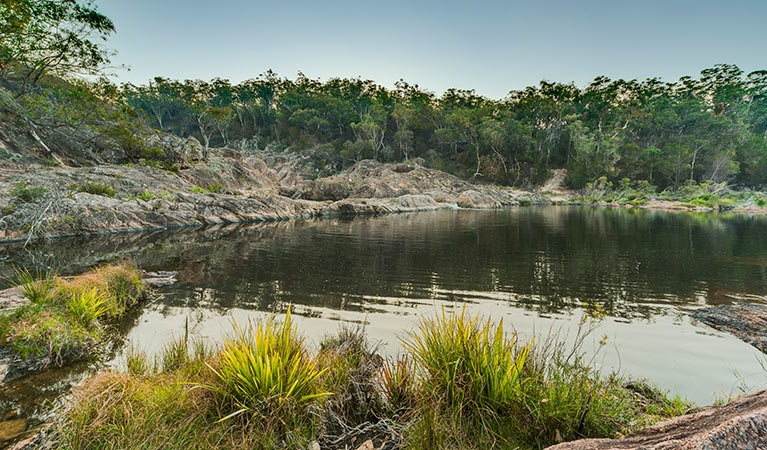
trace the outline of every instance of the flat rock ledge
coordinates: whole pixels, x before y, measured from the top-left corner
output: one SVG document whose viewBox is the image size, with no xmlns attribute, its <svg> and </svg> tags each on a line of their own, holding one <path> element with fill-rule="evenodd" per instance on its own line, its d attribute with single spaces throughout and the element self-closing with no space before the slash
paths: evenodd
<svg viewBox="0 0 767 450">
<path fill-rule="evenodd" d="M 724 406 L 712 408 L 703 411 L 674 418 L 646 428 L 631 436 L 619 439 L 586 439 L 559 444 L 548 448 L 548 450 L 593 450 L 616 449 L 669 450 L 707 450 L 722 449 L 755 450 L 767 448 L 767 391 L 760 392 L 735 400 Z"/>
<path fill-rule="evenodd" d="M 689 313 L 692 318 L 718 330 L 730 333 L 764 353 L 767 354 L 767 305 L 751 303 L 740 303 L 729 305 L 722 305 L 698 309 Z"/>
</svg>

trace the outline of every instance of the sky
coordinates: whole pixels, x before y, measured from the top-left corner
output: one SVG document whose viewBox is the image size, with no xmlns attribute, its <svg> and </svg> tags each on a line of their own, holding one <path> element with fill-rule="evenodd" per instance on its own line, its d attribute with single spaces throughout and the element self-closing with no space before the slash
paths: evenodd
<svg viewBox="0 0 767 450">
<path fill-rule="evenodd" d="M 129 71 L 116 69 L 117 80 L 143 84 L 156 75 L 178 79 L 211 79 L 218 76 L 236 82 L 255 77 L 269 69 L 293 79 L 300 70 L 310 78 L 363 77 L 391 88 L 399 78 L 440 94 L 449 88 L 470 89 L 492 98 L 502 98 L 510 92 L 543 81 L 574 82 L 581 87 L 601 74 L 613 78 L 640 79 L 658 76 L 669 82 L 719 63 L 736 64 L 747 72 L 767 68 L 767 0 L 639 0 L 439 1 L 408 0 L 367 1 L 149 0 L 95 0 L 100 10 L 114 21 L 117 31 L 106 44 L 118 53 L 111 62 L 129 67 Z"/>
</svg>

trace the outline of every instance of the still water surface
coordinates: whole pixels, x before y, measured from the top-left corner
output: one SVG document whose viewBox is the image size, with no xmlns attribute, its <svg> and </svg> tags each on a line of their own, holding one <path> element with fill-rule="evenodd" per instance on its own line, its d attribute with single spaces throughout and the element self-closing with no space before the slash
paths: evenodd
<svg viewBox="0 0 767 450">
<path fill-rule="evenodd" d="M 178 282 L 124 324 L 128 345 L 151 353 L 182 332 L 186 322 L 192 334 L 215 341 L 230 330 L 231 319 L 241 322 L 283 311 L 292 304 L 302 331 L 313 343 L 342 324 L 363 324 L 371 338 L 381 342 L 383 352 L 394 355 L 401 350 L 400 342 L 423 315 L 431 315 L 443 307 L 479 312 L 516 329 L 524 339 L 555 332 L 571 338 L 586 309 L 598 306 L 607 313 L 583 350 L 592 354 L 606 335 L 607 343 L 594 359 L 600 367 L 647 379 L 702 405 L 739 388 L 736 372 L 753 388 L 764 387 L 767 377 L 759 367 L 758 354 L 751 346 L 689 319 L 687 312 L 701 306 L 731 302 L 727 294 L 767 294 L 767 220 L 751 217 L 572 207 L 526 207 L 484 211 L 456 210 L 347 219 L 308 220 L 203 230 L 191 230 L 46 243 L 25 251 L 16 246 L 0 247 L 0 257 L 27 265 L 55 266 L 74 273 L 103 261 L 130 258 L 145 270 L 179 270 Z"/>
</svg>

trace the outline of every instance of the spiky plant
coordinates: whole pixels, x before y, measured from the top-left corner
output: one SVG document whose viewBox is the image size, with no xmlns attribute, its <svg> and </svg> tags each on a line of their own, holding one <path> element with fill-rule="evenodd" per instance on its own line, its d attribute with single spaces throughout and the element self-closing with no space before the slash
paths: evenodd
<svg viewBox="0 0 767 450">
<path fill-rule="evenodd" d="M 235 411 L 220 420 L 225 420 L 243 413 L 248 412 L 265 417 L 284 407 L 303 409 L 312 402 L 330 394 L 319 390 L 319 379 L 323 372 L 317 368 L 316 362 L 309 357 L 303 347 L 304 339 L 298 337 L 296 329 L 292 322 L 289 310 L 283 323 L 278 323 L 272 318 L 254 325 L 251 321 L 246 329 L 241 329 L 235 321 L 233 336 L 224 340 L 224 348 L 218 357 L 218 368 L 211 367 L 218 382 L 211 386 L 226 401 L 235 406 Z"/>
<path fill-rule="evenodd" d="M 519 394 L 521 374 L 531 346 L 518 347 L 515 334 L 508 336 L 504 334 L 503 323 L 494 326 L 489 320 L 482 322 L 479 315 L 469 316 L 464 309 L 460 314 L 445 312 L 444 308 L 436 317 L 423 319 L 414 333 L 404 342 L 404 346 L 423 371 L 423 386 L 428 392 L 460 410 L 467 408 L 478 409 L 493 409 L 506 405 Z"/>
<path fill-rule="evenodd" d="M 54 285 L 55 275 L 52 273 L 44 273 L 37 272 L 33 275 L 27 268 L 16 268 L 16 282 L 20 288 L 25 297 L 29 299 L 32 303 L 37 303 L 37 304 L 50 302 L 54 297 Z"/>
<path fill-rule="evenodd" d="M 395 360 L 389 360 L 385 361 L 381 368 L 380 373 L 381 388 L 389 408 L 396 413 L 405 413 L 415 406 L 416 392 L 415 367 L 411 359 L 407 356 L 403 356 Z"/>
<path fill-rule="evenodd" d="M 67 303 L 67 308 L 72 316 L 85 327 L 89 327 L 96 323 L 98 319 L 105 315 L 111 310 L 111 306 L 103 293 L 99 293 L 97 289 L 94 288 L 90 290 L 80 290 L 72 291 L 71 296 Z"/>
</svg>

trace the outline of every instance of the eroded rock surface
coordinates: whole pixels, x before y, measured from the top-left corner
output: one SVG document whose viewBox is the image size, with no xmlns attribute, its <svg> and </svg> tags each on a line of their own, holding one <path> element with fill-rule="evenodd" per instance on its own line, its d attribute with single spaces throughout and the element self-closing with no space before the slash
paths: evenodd
<svg viewBox="0 0 767 450">
<path fill-rule="evenodd" d="M 98 233 L 165 229 L 181 226 L 257 222 L 332 215 L 371 214 L 433 210 L 460 206 L 468 208 L 487 208 L 545 201 L 526 192 L 492 186 L 472 185 L 452 175 L 418 165 L 385 164 L 374 161 L 361 161 L 346 171 L 325 178 L 311 179 L 310 164 L 298 156 L 266 156 L 262 154 L 245 155 L 235 150 L 226 148 L 212 150 L 208 161 L 199 161 L 195 143 L 158 134 L 155 147 L 176 164 L 185 167 L 175 171 L 163 170 L 154 167 L 123 165 L 100 165 L 91 167 L 0 165 L 0 241 L 56 236 L 84 235 Z M 43 189 L 34 199 L 23 199 L 19 192 L 19 185 L 24 189 Z M 93 191 L 93 185 L 112 189 L 111 193 Z"/>
<path fill-rule="evenodd" d="M 718 330 L 730 333 L 767 354 L 767 305 L 750 303 L 740 303 L 729 305 L 720 305 L 698 309 L 690 313 L 691 317 Z"/>
<path fill-rule="evenodd" d="M 735 400 L 725 406 L 712 408 L 693 414 L 684 415 L 649 427 L 631 436 L 621 439 L 585 439 L 552 446 L 548 450 L 595 450 L 618 449 L 667 450 L 675 449 L 682 450 L 707 450 L 720 449 L 755 450 L 767 448 L 767 391 L 762 391 L 755 394 Z"/>
</svg>

